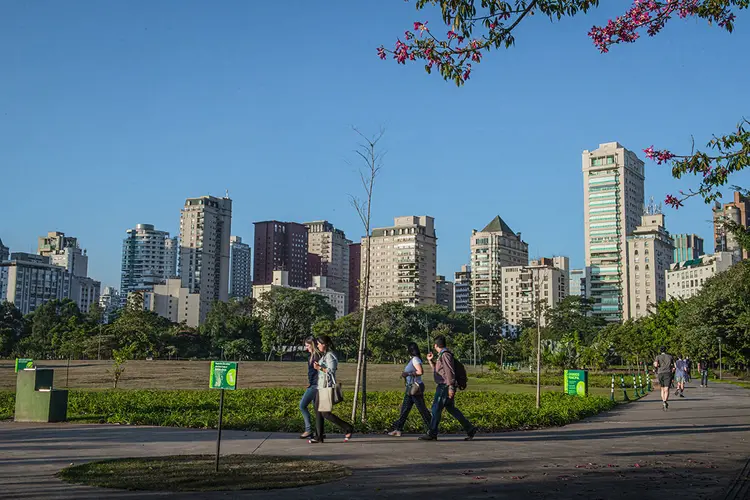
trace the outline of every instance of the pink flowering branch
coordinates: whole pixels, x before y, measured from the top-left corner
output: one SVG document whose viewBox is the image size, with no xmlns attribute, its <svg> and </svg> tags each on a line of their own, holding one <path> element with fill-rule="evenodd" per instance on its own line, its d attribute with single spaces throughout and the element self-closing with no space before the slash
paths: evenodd
<svg viewBox="0 0 750 500">
<path fill-rule="evenodd" d="M 737 131 L 731 134 L 719 137 L 715 136 L 707 143 L 707 148 L 717 151 L 718 154 L 710 155 L 701 151 L 688 155 L 676 155 L 667 150 L 655 150 L 652 146 L 643 150 L 647 157 L 660 165 L 672 161 L 672 176 L 678 179 L 685 175 L 693 175 L 701 177 L 698 188 L 687 192 L 680 191 L 679 196 L 667 195 L 665 203 L 675 208 L 681 207 L 687 199 L 696 196 L 702 197 L 707 204 L 722 197 L 719 187 L 728 184 L 730 175 L 750 166 L 750 131 L 748 127 L 750 123 L 747 119 L 743 119 L 737 126 Z"/>
</svg>

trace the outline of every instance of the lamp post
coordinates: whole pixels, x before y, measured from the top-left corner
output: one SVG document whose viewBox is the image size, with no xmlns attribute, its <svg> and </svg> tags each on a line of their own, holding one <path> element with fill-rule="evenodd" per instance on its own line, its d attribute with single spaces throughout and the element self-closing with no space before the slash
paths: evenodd
<svg viewBox="0 0 750 500">
<path fill-rule="evenodd" d="M 474 285 L 472 288 L 472 303 L 473 325 L 473 366 L 476 367 L 477 357 L 477 350 L 476 327 L 476 293 Z"/>
<path fill-rule="evenodd" d="M 719 365 L 719 378 L 721 381 L 722 377 L 722 352 L 721 343 L 721 339 L 719 336 L 718 340 L 719 346 L 720 367 Z"/>
<path fill-rule="evenodd" d="M 538 282 L 535 288 L 534 269 L 531 269 L 532 287 L 532 310 L 535 314 L 537 331 L 537 364 L 536 369 L 537 373 L 536 388 L 536 408 L 540 409 L 540 387 L 541 389 L 540 380 L 541 358 L 541 339 L 540 316 L 540 306 L 536 299 L 539 291 L 538 288 Z M 538 279 L 538 272 L 537 274 L 537 281 Z"/>
</svg>

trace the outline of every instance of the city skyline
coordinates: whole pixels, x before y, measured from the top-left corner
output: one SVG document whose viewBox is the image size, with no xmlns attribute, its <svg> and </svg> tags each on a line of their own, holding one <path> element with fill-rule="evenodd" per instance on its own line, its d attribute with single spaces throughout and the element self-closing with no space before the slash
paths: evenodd
<svg viewBox="0 0 750 500">
<path fill-rule="evenodd" d="M 88 9 L 83 5 L 10 5 L 0 22 L 0 45 L 12 48 L 0 86 L 4 99 L 0 138 L 6 184 L 20 188 L 7 191 L 0 236 L 11 251 L 35 252 L 37 236 L 53 230 L 76 235 L 89 252 L 89 275 L 119 289 L 120 242 L 125 230 L 143 222 L 179 235 L 174 213 L 187 196 L 230 194 L 233 200 L 233 233 L 251 242 L 253 220 L 329 220 L 355 242 L 364 233 L 348 196 L 361 194 L 354 149 L 358 141 L 352 124 L 368 134 L 386 129 L 381 145 L 387 154 L 375 187 L 372 227 L 385 227 L 398 214 L 418 213 L 433 216 L 441 229 L 437 273 L 449 277 L 469 260 L 465 242 L 472 228 L 480 228 L 492 214 L 503 214 L 530 245 L 529 256 L 570 255 L 572 268 L 584 267 L 580 152 L 610 140 L 619 142 L 646 162 L 646 195 L 662 201 L 666 194 L 695 187 L 696 178 L 671 179 L 671 169 L 646 160 L 642 150 L 652 145 L 678 152 L 690 151 L 692 135 L 700 148 L 716 133 L 728 133 L 750 104 L 743 82 L 750 69 L 738 67 L 732 54 L 723 50 L 729 35 L 696 23 L 676 21 L 659 37 L 599 55 L 585 34 L 591 26 L 623 13 L 618 5 L 602 5 L 589 14 L 549 26 L 531 22 L 519 36 L 519 46 L 475 67 L 470 81 L 462 89 L 425 74 L 420 65 L 405 67 L 378 60 L 375 48 L 409 27 L 413 3 L 343 2 L 326 12 L 303 2 L 293 16 L 300 21 L 295 37 L 279 37 L 275 53 L 252 54 L 259 60 L 248 63 L 250 48 L 284 30 L 285 20 L 273 15 L 273 6 L 227 2 L 219 6 L 185 5 L 177 15 L 164 5 L 112 5 L 105 9 Z M 679 210 L 666 209 L 671 233 L 698 233 L 713 252 L 711 210 L 696 197 Z M 293 64 L 277 55 L 296 52 L 301 38 L 338 48 L 337 57 L 315 50 Z M 658 66 L 648 70 L 648 97 L 634 80 L 645 72 L 644 60 L 658 60 Z M 598 113 L 595 119 L 582 118 L 604 102 L 632 113 Z M 722 81 L 722 93 L 715 92 L 715 77 L 729 67 L 735 68 L 739 77 Z M 743 47 L 750 39 L 747 29 L 731 34 L 732 43 Z M 461 140 L 446 148 L 445 136 L 461 124 Z M 278 184 L 280 171 L 287 180 L 281 200 L 276 190 L 256 187 Z M 730 184 L 750 185 L 750 171 L 732 175 Z M 624 75 L 597 85 L 591 73 Z M 56 203 L 32 203 L 26 193 L 33 177 L 35 197 Z M 555 73 L 556 92 L 543 92 L 550 72 Z M 268 17 L 269 23 L 248 30 L 248 19 Z M 442 103 L 461 101 L 448 118 Z M 459 182 L 466 186 L 463 197 L 450 188 Z M 137 200 L 125 210 L 115 209 L 122 200 Z M 736 23 L 750 21 L 750 12 L 741 11 Z M 49 37 L 58 41 L 53 48 L 37 42 Z M 488 99 L 487 95 L 514 95 L 514 99 Z M 713 96 L 709 102 L 693 99 L 699 93 Z M 690 88 L 673 85 L 679 80 L 691 80 Z M 317 22 L 330 24 L 336 29 L 318 30 Z M 729 186 L 722 201 L 732 201 Z M 374 19 L 362 26 L 356 19 Z M 298 78 L 308 70 L 313 78 Z"/>
</svg>

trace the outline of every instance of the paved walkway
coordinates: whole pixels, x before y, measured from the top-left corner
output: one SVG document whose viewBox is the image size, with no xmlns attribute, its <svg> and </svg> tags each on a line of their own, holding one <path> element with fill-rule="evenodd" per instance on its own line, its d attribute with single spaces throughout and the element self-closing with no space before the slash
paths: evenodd
<svg viewBox="0 0 750 500">
<path fill-rule="evenodd" d="M 320 499 L 433 497 L 470 499 L 481 498 L 629 499 L 635 498 L 728 499 L 750 498 L 750 391 L 732 386 L 715 384 L 708 388 L 687 387 L 685 398 L 674 400 L 668 413 L 662 411 L 657 391 L 642 400 L 563 428 L 478 436 L 474 442 L 462 442 L 463 436 L 449 436 L 437 442 L 420 442 L 412 437 L 359 436 L 345 445 L 337 435 L 323 445 L 310 445 L 290 434 L 224 432 L 222 452 L 308 456 L 345 464 L 353 469 L 353 476 L 336 483 L 298 489 L 255 492 L 196 494 L 145 494 L 67 485 L 54 477 L 54 473 L 70 464 L 104 458 L 177 454 L 211 454 L 215 447 L 215 431 L 102 425 L 0 423 L 0 497 L 18 499 L 156 498 L 161 497 L 200 499 L 250 498 L 257 499 L 299 498 Z"/>
</svg>

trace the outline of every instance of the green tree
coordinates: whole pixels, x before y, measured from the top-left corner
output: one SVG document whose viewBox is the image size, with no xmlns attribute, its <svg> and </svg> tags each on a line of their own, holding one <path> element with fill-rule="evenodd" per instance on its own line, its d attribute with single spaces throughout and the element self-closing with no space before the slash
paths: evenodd
<svg viewBox="0 0 750 500">
<path fill-rule="evenodd" d="M 560 340 L 566 335 L 572 333 L 577 333 L 582 341 L 587 344 L 593 340 L 599 329 L 605 325 L 605 321 L 601 318 L 591 314 L 592 304 L 590 300 L 577 296 L 568 296 L 554 307 L 546 310 L 545 317 L 545 339 Z"/>
<path fill-rule="evenodd" d="M 212 356 L 219 356 L 229 343 L 241 340 L 246 342 L 233 344 L 233 353 L 241 352 L 244 357 L 258 356 L 261 352 L 261 320 L 253 314 L 253 299 L 247 298 L 241 300 L 226 302 L 214 302 L 211 309 L 207 315 L 204 323 L 200 328 L 201 335 L 205 337 L 210 345 Z"/>
<path fill-rule="evenodd" d="M 291 346 L 301 346 L 306 337 L 312 334 L 312 327 L 317 321 L 325 319 L 334 320 L 336 311 L 323 296 L 302 290 L 278 287 L 265 293 L 256 301 L 256 308 L 262 323 L 261 329 L 262 345 L 263 352 L 267 353 L 269 361 L 274 354 L 282 355 L 285 349 Z"/>
<path fill-rule="evenodd" d="M 3 302 L 0 305 L 0 357 L 9 357 L 13 353 L 16 346 L 25 334 L 27 326 L 23 316 L 13 303 Z"/>
<path fill-rule="evenodd" d="M 159 340 L 162 333 L 171 327 L 171 322 L 153 312 L 144 310 L 142 296 L 135 294 L 129 300 L 127 305 L 115 322 L 110 325 L 109 330 L 117 339 L 119 346 L 129 348 L 131 356 L 140 357 L 159 356 Z"/>
<path fill-rule="evenodd" d="M 28 315 L 27 320 L 31 326 L 30 335 L 23 338 L 18 347 L 18 351 L 26 355 L 38 358 L 56 357 L 67 356 L 69 350 L 64 347 L 65 342 L 71 342 L 76 336 L 79 325 L 83 320 L 77 305 L 69 299 L 50 301 L 39 306 L 35 311 Z"/>
</svg>

